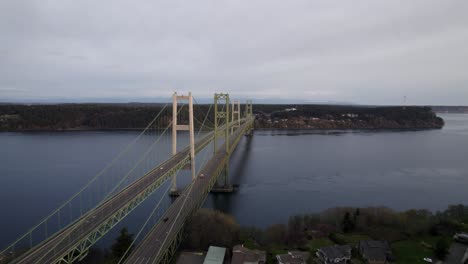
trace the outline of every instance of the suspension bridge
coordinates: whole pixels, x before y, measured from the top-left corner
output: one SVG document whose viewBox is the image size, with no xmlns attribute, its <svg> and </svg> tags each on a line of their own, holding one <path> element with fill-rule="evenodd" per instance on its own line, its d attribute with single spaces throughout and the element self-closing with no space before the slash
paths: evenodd
<svg viewBox="0 0 468 264">
<path fill-rule="evenodd" d="M 204 108 L 193 107 L 195 99 L 192 94 L 182 95 L 174 93 L 172 100 L 172 112 L 167 103 L 140 134 L 82 188 L 36 225 L 0 252 L 0 263 L 72 263 L 82 260 L 96 243 L 155 192 L 163 193 L 137 235 L 141 236 L 165 196 L 171 195 L 177 198 L 163 211 L 155 223 L 138 243 L 129 247 L 118 263 L 170 263 L 183 237 L 185 224 L 203 203 L 210 191 L 223 192 L 232 192 L 232 187 L 229 182 L 229 159 L 243 135 L 251 135 L 254 121 L 251 101 L 247 101 L 243 112 L 239 101 L 231 101 L 228 94 L 214 94 L 214 101 L 205 112 L 194 114 Z M 188 185 L 178 190 L 177 175 L 181 170 L 190 170 L 191 179 Z M 188 131 L 189 144 L 178 149 L 178 131 Z M 171 155 L 163 156 L 161 142 L 170 136 L 171 140 Z M 136 144 L 146 146 L 143 150 L 135 148 Z M 197 155 L 203 152 L 204 156 L 202 162 Z M 208 146 L 212 146 L 211 152 Z"/>
</svg>

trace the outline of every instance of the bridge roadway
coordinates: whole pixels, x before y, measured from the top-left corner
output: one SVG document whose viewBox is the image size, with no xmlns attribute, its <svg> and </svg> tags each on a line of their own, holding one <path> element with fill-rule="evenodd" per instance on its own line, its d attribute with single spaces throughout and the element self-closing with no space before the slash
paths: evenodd
<svg viewBox="0 0 468 264">
<path fill-rule="evenodd" d="M 218 176 L 224 167 L 225 163 L 229 161 L 230 154 L 236 148 L 237 144 L 241 137 L 248 129 L 251 124 L 249 120 L 236 130 L 230 139 L 230 153 L 224 151 L 225 147 L 224 143 L 216 153 L 201 170 L 192 184 L 185 188 L 182 194 L 174 201 L 170 207 L 161 218 L 161 219 L 146 236 L 133 252 L 126 260 L 125 263 L 134 264 L 163 263 L 169 263 L 171 256 L 164 256 L 172 245 L 173 254 L 176 248 L 174 241 L 183 232 L 182 228 L 187 218 L 200 207 L 216 181 Z"/>
<path fill-rule="evenodd" d="M 31 263 L 43 264 L 58 263 L 71 263 L 79 258 L 76 248 L 83 247 L 83 250 L 79 254 L 85 254 L 91 245 L 83 246 L 83 241 L 88 239 L 89 235 L 98 232 L 109 225 L 114 226 L 121 220 L 109 222 L 109 216 L 113 215 L 137 198 L 142 193 L 146 191 L 156 182 L 162 178 L 169 178 L 172 170 L 185 160 L 189 159 L 189 147 L 187 147 L 133 183 L 94 209 L 84 215 L 72 224 L 67 227 L 13 261 L 12 263 L 30 264 Z M 213 140 L 214 132 L 210 132 L 201 139 L 196 142 L 196 152 L 200 151 Z M 128 213 L 134 208 L 132 208 L 122 213 Z"/>
</svg>

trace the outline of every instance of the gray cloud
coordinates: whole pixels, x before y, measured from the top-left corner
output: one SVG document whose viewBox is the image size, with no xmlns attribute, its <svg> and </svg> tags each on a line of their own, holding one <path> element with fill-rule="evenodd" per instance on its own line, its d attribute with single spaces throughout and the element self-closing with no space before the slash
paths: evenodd
<svg viewBox="0 0 468 264">
<path fill-rule="evenodd" d="M 173 91 L 191 91 L 198 97 L 210 97 L 215 91 L 229 91 L 233 96 L 271 99 L 317 101 L 340 101 L 375 104 L 399 104 L 405 95 L 412 104 L 468 104 L 468 15 L 468 2 L 463 0 L 363 1 L 221 1 L 217 0 L 187 1 L 71 1 L 46 1 L 8 0 L 0 2 L 0 100 L 25 100 L 63 98 L 115 98 L 120 101 L 130 98 L 168 97 Z"/>
</svg>

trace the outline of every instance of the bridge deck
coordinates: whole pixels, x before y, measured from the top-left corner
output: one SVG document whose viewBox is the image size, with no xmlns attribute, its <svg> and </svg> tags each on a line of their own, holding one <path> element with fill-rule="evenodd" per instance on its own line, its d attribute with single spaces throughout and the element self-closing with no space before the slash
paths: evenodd
<svg viewBox="0 0 468 264">
<path fill-rule="evenodd" d="M 89 234 L 100 227 L 104 223 L 108 220 L 109 216 L 119 211 L 124 206 L 134 199 L 137 195 L 144 191 L 156 181 L 169 173 L 172 168 L 188 157 L 189 153 L 189 149 L 187 148 L 173 156 L 168 160 L 154 169 L 149 173 L 136 181 L 93 210 L 84 215 L 73 224 L 69 226 L 43 243 L 29 251 L 19 258 L 13 261 L 13 263 L 55 263 L 65 255 Z M 213 133 L 210 133 L 196 142 L 196 148 L 201 149 L 209 143 L 213 137 Z"/>
<path fill-rule="evenodd" d="M 160 219 L 168 219 L 158 222 L 128 258 L 125 263 L 134 263 L 141 264 L 161 262 L 162 256 L 176 237 L 180 232 L 187 218 L 197 209 L 201 206 L 206 197 L 216 180 L 220 171 L 229 160 L 230 153 L 224 151 L 225 146 L 223 145 L 207 164 L 203 167 L 190 187 L 186 188 Z M 251 123 L 246 122 L 230 137 L 231 152 L 236 146 L 240 137 Z"/>
</svg>

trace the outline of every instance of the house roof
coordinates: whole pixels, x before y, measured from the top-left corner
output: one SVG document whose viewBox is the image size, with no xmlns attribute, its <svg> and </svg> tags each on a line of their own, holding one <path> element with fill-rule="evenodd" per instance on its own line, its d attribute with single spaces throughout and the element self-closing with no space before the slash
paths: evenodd
<svg viewBox="0 0 468 264">
<path fill-rule="evenodd" d="M 233 264 L 252 263 L 266 263 L 266 251 L 251 250 L 247 248 L 242 245 L 235 245 L 233 249 L 233 255 L 231 263 Z"/>
<path fill-rule="evenodd" d="M 389 244 L 385 241 L 381 241 L 371 240 L 369 241 L 360 241 L 359 244 L 359 249 L 361 253 L 362 253 L 364 258 L 371 260 L 386 260 L 388 255 L 392 252 L 391 251 Z"/>
<path fill-rule="evenodd" d="M 334 259 L 343 258 L 345 257 L 350 258 L 351 256 L 351 247 L 348 245 L 334 245 L 332 246 L 324 247 L 319 249 L 320 252 L 328 258 L 326 259 Z"/>
<path fill-rule="evenodd" d="M 295 251 L 291 251 L 293 252 L 288 252 L 288 254 L 284 254 L 278 255 L 276 256 L 279 262 L 283 263 L 294 264 L 299 264 L 306 263 L 309 257 L 310 257 L 310 253 L 309 252 Z"/>
<path fill-rule="evenodd" d="M 221 264 L 224 262 L 225 252 L 226 252 L 226 248 L 211 246 L 210 246 L 204 261 L 203 263 L 206 264 Z"/>
</svg>

